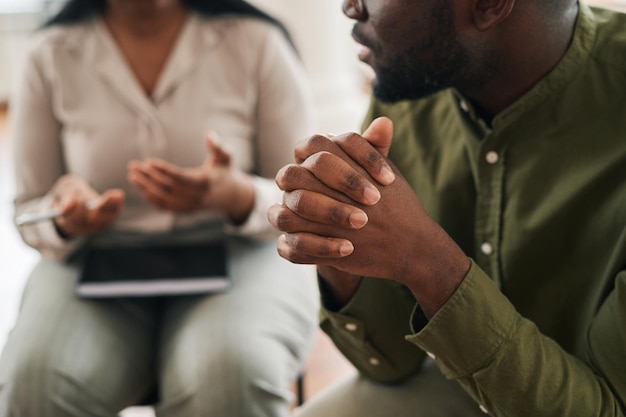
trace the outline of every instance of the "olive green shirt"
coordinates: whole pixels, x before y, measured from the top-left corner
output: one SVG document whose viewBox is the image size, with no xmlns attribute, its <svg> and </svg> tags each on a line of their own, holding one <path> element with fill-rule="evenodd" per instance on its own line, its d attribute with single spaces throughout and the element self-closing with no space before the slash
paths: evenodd
<svg viewBox="0 0 626 417">
<path fill-rule="evenodd" d="M 490 127 L 478 118 L 471 105 L 451 89 L 422 100 L 386 105 L 373 100 L 367 120 L 386 114 L 395 122 L 395 132 L 390 158 L 408 180 L 430 215 L 449 233 L 473 261 L 471 269 L 455 293 L 430 321 L 425 320 L 408 289 L 387 280 L 364 278 L 352 300 L 338 312 L 323 309 L 321 326 L 363 374 L 380 382 L 397 382 L 417 372 L 427 351 L 447 377 L 457 380 L 491 415 L 529 417 L 554 416 L 624 416 L 626 396 L 626 15 L 581 5 L 572 45 L 558 66 L 515 103 L 495 117 Z"/>
</svg>

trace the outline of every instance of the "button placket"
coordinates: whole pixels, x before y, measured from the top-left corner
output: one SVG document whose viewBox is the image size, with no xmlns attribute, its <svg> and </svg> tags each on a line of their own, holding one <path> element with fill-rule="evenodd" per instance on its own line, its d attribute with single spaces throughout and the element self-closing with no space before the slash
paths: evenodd
<svg viewBox="0 0 626 417">
<path fill-rule="evenodd" d="M 151 144 L 151 137 L 152 137 L 150 117 L 146 114 L 140 114 L 137 119 L 138 127 L 137 143 L 140 156 L 140 158 L 144 158 L 148 157 L 152 155 Z"/>
<path fill-rule="evenodd" d="M 500 279 L 498 266 L 499 260 L 497 251 L 501 227 L 504 169 L 504 152 L 495 146 L 494 136 L 484 138 L 481 148 L 478 166 L 478 181 L 479 187 L 477 194 L 475 233 L 476 239 L 476 259 L 480 266 L 498 283 Z"/>
<path fill-rule="evenodd" d="M 140 133 L 139 138 L 140 141 L 139 146 L 140 152 L 142 157 L 156 157 L 164 159 L 167 159 L 168 142 L 165 130 L 160 120 L 156 109 L 144 109 L 139 115 L 138 117 Z"/>
<path fill-rule="evenodd" d="M 494 251 L 493 248 L 493 247 L 489 242 L 485 242 L 481 244 L 480 248 L 482 253 L 488 256 L 492 255 Z"/>
</svg>

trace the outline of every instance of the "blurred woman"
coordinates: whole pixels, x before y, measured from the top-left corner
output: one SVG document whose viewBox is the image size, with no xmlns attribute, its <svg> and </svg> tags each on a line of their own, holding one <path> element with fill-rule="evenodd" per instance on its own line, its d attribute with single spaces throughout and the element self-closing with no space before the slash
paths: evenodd
<svg viewBox="0 0 626 417">
<path fill-rule="evenodd" d="M 278 22 L 242 0 L 73 0 L 49 21 L 27 59 L 22 83 L 12 109 L 17 187 L 16 216 L 57 208 L 61 214 L 51 220 L 19 227 L 24 240 L 43 255 L 27 282 L 18 318 L 0 358 L 0 416 L 114 416 L 125 407 L 139 403 L 156 388 L 159 400 L 155 408 L 158 416 L 286 416 L 293 399 L 291 388 L 316 330 L 317 297 L 314 271 L 283 261 L 276 253 L 274 233 L 266 218 L 267 207 L 283 197 L 273 181 L 278 168 L 292 161 L 293 143 L 312 132 L 311 106 L 304 72 L 284 29 Z M 75 286 L 82 271 L 84 254 L 94 248 L 183 244 L 221 241 L 228 249 L 228 264 L 233 282 L 232 290 L 221 294 L 107 299 L 77 298 Z"/>
</svg>

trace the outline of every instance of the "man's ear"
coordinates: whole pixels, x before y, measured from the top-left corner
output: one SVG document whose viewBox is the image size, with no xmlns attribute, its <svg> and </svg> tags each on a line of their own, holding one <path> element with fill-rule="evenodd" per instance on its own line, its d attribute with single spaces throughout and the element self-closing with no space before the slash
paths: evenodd
<svg viewBox="0 0 626 417">
<path fill-rule="evenodd" d="M 515 6 L 516 0 L 474 0 L 474 9 L 473 13 L 474 19 L 474 23 L 479 31 L 486 31 L 496 26 L 508 18 Z"/>
</svg>

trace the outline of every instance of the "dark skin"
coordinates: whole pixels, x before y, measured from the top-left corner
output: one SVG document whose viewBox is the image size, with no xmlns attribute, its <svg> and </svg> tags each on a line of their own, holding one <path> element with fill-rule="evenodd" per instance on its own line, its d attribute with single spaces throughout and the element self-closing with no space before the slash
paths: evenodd
<svg viewBox="0 0 626 417">
<path fill-rule="evenodd" d="M 350 133 L 333 137 L 315 136 L 299 144 L 296 150 L 296 163 L 283 168 L 276 177 L 278 185 L 285 191 L 282 204 L 274 205 L 267 215 L 273 226 L 284 233 L 278 240 L 278 253 L 292 262 L 317 264 L 319 273 L 341 306 L 353 296 L 362 275 L 395 280 L 410 289 L 427 317 L 432 317 L 450 297 L 463 280 L 470 266 L 470 260 L 446 232 L 426 213 L 417 197 L 406 181 L 386 158 L 393 134 L 393 124 L 389 119 L 381 118 L 374 121 L 362 135 Z M 358 55 L 375 70 L 374 91 L 382 100 L 418 99 L 442 88 L 455 87 L 478 108 L 488 121 L 519 98 L 558 63 L 565 53 L 572 37 L 578 4 L 573 0 L 565 0 L 548 10 L 542 1 L 490 0 L 474 0 L 409 2 L 404 0 L 366 0 L 364 10 L 358 11 L 352 1 L 344 1 L 343 12 L 356 21 L 353 36 L 367 47 Z M 442 47 L 449 52 L 447 56 L 437 56 Z"/>
</svg>

